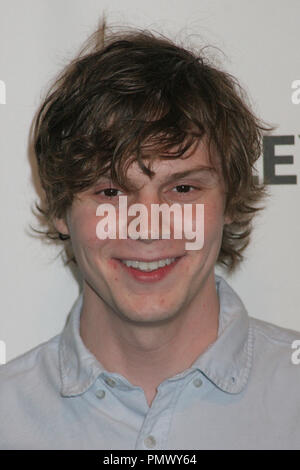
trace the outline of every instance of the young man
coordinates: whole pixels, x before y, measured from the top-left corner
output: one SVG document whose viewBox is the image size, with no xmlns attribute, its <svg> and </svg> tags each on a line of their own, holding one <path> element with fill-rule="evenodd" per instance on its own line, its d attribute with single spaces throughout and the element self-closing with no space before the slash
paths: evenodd
<svg viewBox="0 0 300 470">
<path fill-rule="evenodd" d="M 45 199 L 40 210 L 48 224 L 47 236 L 64 241 L 69 259 L 76 263 L 83 279 L 82 292 L 62 333 L 0 369 L 0 448 L 5 449 L 272 449 L 300 447 L 300 402 L 298 396 L 300 369 L 291 363 L 291 345 L 300 335 L 249 317 L 242 301 L 222 277 L 215 275 L 215 264 L 222 264 L 231 273 L 243 258 L 242 253 L 249 241 L 252 219 L 266 191 L 253 177 L 255 163 L 260 155 L 263 126 L 246 105 L 238 85 L 231 76 L 215 68 L 204 58 L 164 38 L 138 31 L 107 36 L 103 45 L 99 39 L 104 31 L 97 31 L 89 49 L 82 52 L 64 71 L 53 86 L 41 107 L 35 121 L 34 143 Z M 188 231 L 175 237 L 175 219 L 170 218 L 169 237 L 165 237 L 162 216 L 152 231 L 152 209 L 155 204 L 191 210 L 187 220 L 191 231 L 203 229 L 204 245 L 187 250 Z M 135 204 L 148 215 L 134 235 L 120 236 L 121 230 L 129 227 L 134 215 L 129 209 Z M 100 208 L 109 203 L 117 217 L 106 237 L 99 237 L 99 222 L 108 221 Z M 120 219 L 121 203 L 126 199 L 129 220 Z M 197 207 L 204 207 L 203 223 L 199 229 Z"/>
</svg>

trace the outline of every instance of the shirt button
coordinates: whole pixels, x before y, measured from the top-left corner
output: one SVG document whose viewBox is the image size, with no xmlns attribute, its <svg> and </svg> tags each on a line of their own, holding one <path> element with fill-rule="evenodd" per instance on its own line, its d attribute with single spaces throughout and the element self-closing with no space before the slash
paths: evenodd
<svg viewBox="0 0 300 470">
<path fill-rule="evenodd" d="M 147 448 L 154 448 L 156 446 L 156 442 L 155 438 L 151 435 L 147 436 L 144 440 L 144 443 Z"/>
<path fill-rule="evenodd" d="M 193 381 L 194 386 L 196 387 L 200 387 L 202 384 L 203 383 L 201 379 L 199 378 L 195 378 Z"/>
<path fill-rule="evenodd" d="M 96 394 L 97 398 L 101 399 L 105 397 L 105 391 L 100 389 L 96 391 Z"/>
<path fill-rule="evenodd" d="M 113 379 L 109 377 L 106 377 L 105 380 L 106 384 L 110 386 L 110 387 L 114 387 L 116 385 L 116 381 Z"/>
</svg>

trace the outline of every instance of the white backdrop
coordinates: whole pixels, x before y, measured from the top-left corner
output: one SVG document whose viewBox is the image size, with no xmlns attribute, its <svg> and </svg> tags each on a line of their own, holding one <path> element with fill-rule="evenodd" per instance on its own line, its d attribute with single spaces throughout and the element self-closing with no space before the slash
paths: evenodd
<svg viewBox="0 0 300 470">
<path fill-rule="evenodd" d="M 37 225 L 37 221 L 32 213 L 33 203 L 37 200 L 34 171 L 28 155 L 28 135 L 34 113 L 52 78 L 77 51 L 82 43 L 95 28 L 104 10 L 110 23 L 144 27 L 159 31 L 169 36 L 195 34 L 193 42 L 200 45 L 211 44 L 220 48 L 226 55 L 219 57 L 225 68 L 238 78 L 249 94 L 256 112 L 266 121 L 278 126 L 273 135 L 289 136 L 290 145 L 276 145 L 275 155 L 292 155 L 287 164 L 276 165 L 276 175 L 294 175 L 292 184 L 273 184 L 269 186 L 271 196 L 268 201 L 267 208 L 256 220 L 252 243 L 245 253 L 246 260 L 234 275 L 226 278 L 243 300 L 250 315 L 289 328 L 300 330 L 299 240 L 300 236 L 300 146 L 299 141 L 300 93 L 291 87 L 300 85 L 300 31 L 299 24 L 300 0 L 180 0 L 31 0 L 0 0 L 0 106 L 1 200 L 1 302 L 0 325 L 0 362 L 5 341 L 7 361 L 60 332 L 79 290 L 77 282 L 69 269 L 64 267 L 57 255 L 58 249 L 31 237 L 29 233 L 29 224 Z M 263 156 L 257 166 L 263 178 Z"/>
</svg>

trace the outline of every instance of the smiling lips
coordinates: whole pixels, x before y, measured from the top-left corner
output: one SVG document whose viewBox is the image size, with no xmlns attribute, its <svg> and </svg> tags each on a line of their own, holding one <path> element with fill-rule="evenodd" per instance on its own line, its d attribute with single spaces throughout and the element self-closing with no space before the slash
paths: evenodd
<svg viewBox="0 0 300 470">
<path fill-rule="evenodd" d="M 176 258 L 172 257 L 173 258 L 168 258 L 152 261 L 151 262 L 135 260 L 119 260 L 124 268 L 130 273 L 133 278 L 139 281 L 144 282 L 154 282 L 158 281 L 162 279 L 174 268 L 181 257 Z"/>
<path fill-rule="evenodd" d="M 132 267 L 136 269 L 140 270 L 144 272 L 148 272 L 156 270 L 159 268 L 162 268 L 174 262 L 176 258 L 165 258 L 167 259 L 163 259 L 155 261 L 148 262 L 142 261 L 124 260 L 120 260 L 128 267 Z"/>
</svg>

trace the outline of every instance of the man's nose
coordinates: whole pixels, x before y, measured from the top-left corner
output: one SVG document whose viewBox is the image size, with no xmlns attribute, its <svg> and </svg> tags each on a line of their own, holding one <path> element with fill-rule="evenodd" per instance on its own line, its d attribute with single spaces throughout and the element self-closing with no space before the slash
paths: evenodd
<svg viewBox="0 0 300 470">
<path fill-rule="evenodd" d="M 163 239 L 163 234 L 162 217 L 160 213 L 158 220 L 152 216 L 152 207 L 158 207 L 165 202 L 163 200 L 157 193 L 151 193 L 149 194 L 146 193 L 138 195 L 135 199 L 134 205 L 138 204 L 136 208 L 140 207 L 140 212 L 136 215 L 142 219 L 138 230 L 139 234 L 139 237 L 135 239 L 147 244 L 151 243 L 156 240 Z M 130 218 L 129 223 L 135 217 L 134 215 Z"/>
</svg>

